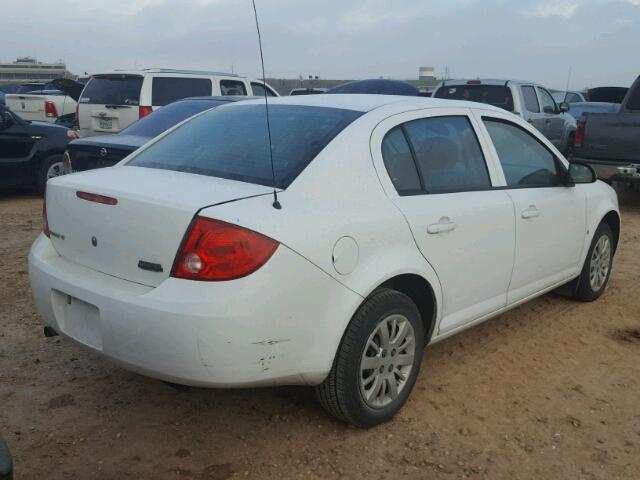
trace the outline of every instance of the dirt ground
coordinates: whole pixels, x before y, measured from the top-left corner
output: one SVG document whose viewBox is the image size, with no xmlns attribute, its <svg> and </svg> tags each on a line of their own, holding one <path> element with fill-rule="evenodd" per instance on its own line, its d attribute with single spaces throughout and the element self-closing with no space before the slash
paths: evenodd
<svg viewBox="0 0 640 480">
<path fill-rule="evenodd" d="M 128 372 L 62 339 L 42 337 L 42 326 L 31 299 L 27 270 L 27 251 L 41 229 L 41 200 L 30 193 L 0 194 L 0 430 L 13 451 L 17 479 L 104 479 L 351 478 L 603 479 L 640 479 L 640 206 L 640 193 L 622 192 L 623 230 L 609 288 L 596 303 L 582 304 L 549 294 L 427 349 L 416 387 L 406 406 L 392 422 L 367 431 L 350 428 L 326 416 L 316 402 L 311 389 L 299 387 L 243 390 L 180 389 Z"/>
</svg>

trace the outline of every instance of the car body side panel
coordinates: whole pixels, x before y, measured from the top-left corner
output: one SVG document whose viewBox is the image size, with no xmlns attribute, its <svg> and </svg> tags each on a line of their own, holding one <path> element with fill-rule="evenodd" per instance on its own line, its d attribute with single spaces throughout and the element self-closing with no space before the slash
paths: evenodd
<svg viewBox="0 0 640 480">
<path fill-rule="evenodd" d="M 356 121 L 335 138 L 286 190 L 277 194 L 283 209 L 277 210 L 272 207 L 272 197 L 257 197 L 202 210 L 200 214 L 250 228 L 277 240 L 306 258 L 329 275 L 362 297 L 366 297 L 387 280 L 397 275 L 412 273 L 421 276 L 430 283 L 438 303 L 442 300 L 438 277 L 418 250 L 405 218 L 385 194 L 372 166 L 369 148 L 369 135 L 374 123 Z M 334 246 L 342 237 L 351 237 L 357 245 L 356 266 L 350 273 L 339 273 L 334 265 Z M 343 329 L 351 319 L 350 315 L 343 319 Z M 359 180 L 356 186 L 353 182 L 354 177 Z"/>
</svg>

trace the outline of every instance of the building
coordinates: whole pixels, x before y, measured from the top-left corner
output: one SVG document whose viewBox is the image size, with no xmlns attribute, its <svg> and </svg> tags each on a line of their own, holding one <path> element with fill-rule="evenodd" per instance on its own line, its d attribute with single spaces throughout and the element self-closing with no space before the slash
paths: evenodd
<svg viewBox="0 0 640 480">
<path fill-rule="evenodd" d="M 75 78 L 75 76 L 68 71 L 65 64 L 61 62 L 57 63 L 48 63 L 38 62 L 35 58 L 29 57 L 24 57 L 10 63 L 4 63 L 0 62 L 0 84 L 22 83 L 35 82 L 46 82 L 58 78 Z"/>
<path fill-rule="evenodd" d="M 434 67 L 430 67 L 426 66 L 428 67 L 420 67 L 419 70 L 419 80 L 431 80 L 435 79 L 435 69 Z"/>
</svg>

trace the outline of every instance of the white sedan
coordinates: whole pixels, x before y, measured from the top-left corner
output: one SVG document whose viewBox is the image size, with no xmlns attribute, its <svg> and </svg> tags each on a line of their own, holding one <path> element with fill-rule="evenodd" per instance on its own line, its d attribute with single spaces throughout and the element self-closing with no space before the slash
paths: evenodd
<svg viewBox="0 0 640 480">
<path fill-rule="evenodd" d="M 43 231 L 32 247 L 28 261 L 34 301 L 46 324 L 61 334 L 133 371 L 175 383 L 215 387 L 297 384 L 314 385 L 323 407 L 340 419 L 365 428 L 390 419 L 404 404 L 417 379 L 424 347 L 556 288 L 584 302 L 599 298 L 607 285 L 621 224 L 616 194 L 584 164 L 569 164 L 547 139 L 520 118 L 489 105 L 434 99 L 369 95 L 325 95 L 271 98 L 269 109 L 272 143 L 272 169 L 263 100 L 235 103 L 202 113 L 162 135 L 114 167 L 55 178 L 47 184 Z"/>
</svg>

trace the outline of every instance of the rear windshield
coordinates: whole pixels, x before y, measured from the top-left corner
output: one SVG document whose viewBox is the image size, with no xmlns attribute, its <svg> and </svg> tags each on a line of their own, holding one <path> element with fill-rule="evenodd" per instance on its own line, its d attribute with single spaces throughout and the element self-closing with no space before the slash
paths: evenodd
<svg viewBox="0 0 640 480">
<path fill-rule="evenodd" d="M 514 111 L 514 105 L 511 91 L 508 87 L 501 85 L 454 85 L 452 86 L 443 86 L 436 91 L 435 97 L 438 98 L 473 101 L 492 105 L 510 111 Z"/>
<path fill-rule="evenodd" d="M 271 169 L 265 107 L 262 103 L 217 108 L 190 121 L 163 138 L 132 159 L 128 165 L 172 170 L 199 174 L 282 188 L 286 188 L 336 135 L 363 113 L 349 110 L 317 107 L 286 105 L 269 105 L 275 183 Z"/>
<path fill-rule="evenodd" d="M 167 130 L 182 121 L 205 110 L 215 107 L 228 102 L 211 100 L 201 101 L 194 100 L 192 101 L 187 100 L 173 103 L 155 111 L 150 115 L 144 117 L 120 132 L 121 135 L 135 135 L 150 138 L 152 138 Z"/>
<path fill-rule="evenodd" d="M 139 76 L 115 75 L 98 76 L 91 79 L 83 90 L 79 102 L 88 104 L 127 105 L 139 105 L 139 101 L 143 78 Z"/>
</svg>

